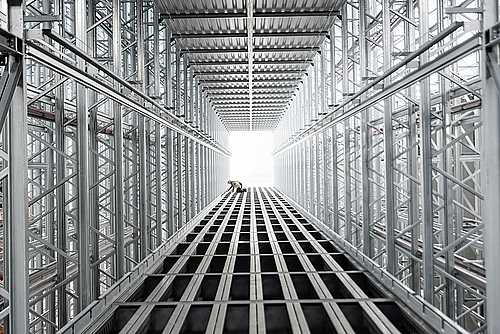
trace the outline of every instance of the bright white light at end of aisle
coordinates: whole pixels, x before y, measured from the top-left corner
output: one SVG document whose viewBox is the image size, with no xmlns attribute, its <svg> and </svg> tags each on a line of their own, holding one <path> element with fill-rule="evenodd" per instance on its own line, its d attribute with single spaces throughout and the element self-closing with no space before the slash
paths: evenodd
<svg viewBox="0 0 500 334">
<path fill-rule="evenodd" d="M 242 182 L 244 187 L 259 186 L 273 186 L 273 169 L 271 153 L 273 149 L 273 143 L 272 132 L 268 131 L 244 131 L 240 132 L 230 132 L 230 150 L 232 154 L 230 168 L 231 166 L 230 176 L 231 180 L 236 180 Z"/>
</svg>

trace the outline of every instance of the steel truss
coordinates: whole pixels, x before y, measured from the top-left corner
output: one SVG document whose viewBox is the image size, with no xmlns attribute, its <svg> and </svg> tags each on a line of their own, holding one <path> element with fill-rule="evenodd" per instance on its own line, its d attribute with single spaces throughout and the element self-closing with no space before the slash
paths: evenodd
<svg viewBox="0 0 500 334">
<path fill-rule="evenodd" d="M 229 167 L 228 132 L 206 102 L 206 94 L 197 89 L 198 84 L 165 25 L 159 23 L 159 15 L 152 1 L 35 0 L 2 2 L 1 48 L 0 147 L 2 190 L 1 263 L 2 277 L 0 292 L 3 301 L 0 322 L 6 333 L 54 333 L 89 306 L 104 298 L 118 282 L 127 282 L 131 274 L 142 268 L 147 258 L 157 253 L 174 234 L 223 191 Z"/>
<path fill-rule="evenodd" d="M 483 9 L 497 13 L 498 1 L 480 3 L 476 1 L 429 4 L 427 0 L 409 1 L 347 1 L 315 60 L 275 133 L 275 184 L 280 190 L 318 220 L 354 254 L 363 254 L 368 267 L 380 269 L 392 278 L 391 283 L 414 295 L 419 302 L 409 306 L 425 316 L 427 306 L 442 312 L 427 319 L 436 330 L 449 325 L 455 331 L 485 332 L 487 325 L 493 333 L 500 325 L 495 318 L 498 308 L 499 289 L 495 277 L 488 275 L 488 289 L 486 289 L 486 267 L 498 275 L 498 265 L 485 254 L 497 254 L 500 235 L 497 225 L 498 218 L 487 211 L 498 213 L 498 134 L 497 75 L 498 71 L 497 14 L 483 21 Z M 480 22 L 493 28 L 482 32 Z M 485 110 L 484 105 L 494 102 L 490 110 Z M 485 179 L 485 165 L 491 169 Z"/>
</svg>

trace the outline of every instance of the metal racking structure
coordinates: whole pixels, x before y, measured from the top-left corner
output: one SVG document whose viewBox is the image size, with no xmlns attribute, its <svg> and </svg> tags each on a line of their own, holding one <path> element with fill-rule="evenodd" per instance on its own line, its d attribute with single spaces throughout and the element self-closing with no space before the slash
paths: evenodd
<svg viewBox="0 0 500 334">
<path fill-rule="evenodd" d="M 2 78 L 2 174 L 4 223 L 2 227 L 3 255 L 2 310 L 3 328 L 10 333 L 54 333 L 130 272 L 217 196 L 223 190 L 230 154 L 227 149 L 228 132 L 204 100 L 196 79 L 189 75 L 186 62 L 172 43 L 168 29 L 158 21 L 158 13 L 151 1 L 35 1 L 2 3 L 7 10 L 2 32 L 3 73 Z"/>
<path fill-rule="evenodd" d="M 499 233 L 496 215 L 499 203 L 497 177 L 499 167 L 497 139 L 498 109 L 493 103 L 498 100 L 497 61 L 497 2 L 485 2 L 373 1 L 347 2 L 336 21 L 316 60 L 321 74 L 310 76 L 303 82 L 276 130 L 275 169 L 276 186 L 334 233 L 356 257 L 361 254 L 368 268 L 387 274 L 386 285 L 400 289 L 402 299 L 410 293 L 422 301 L 411 306 L 425 315 L 425 308 L 435 308 L 470 332 L 479 333 L 500 328 L 494 315 L 497 311 L 498 291 L 495 274 L 499 272 L 493 254 L 498 254 Z M 487 11 L 491 11 L 493 17 L 487 18 Z M 317 65 L 309 71 L 318 71 Z"/>
<path fill-rule="evenodd" d="M 495 260 L 500 251 L 500 123 L 498 97 L 500 89 L 498 1 L 360 0 L 269 1 L 63 0 L 0 0 L 0 169 L 2 212 L 0 231 L 0 327 L 7 333 L 55 333 L 68 323 L 91 317 L 109 306 L 144 273 L 210 208 L 223 190 L 229 170 L 229 131 L 248 130 L 274 130 L 275 186 L 282 195 L 404 303 L 438 332 L 493 333 L 500 328 L 500 269 Z"/>
</svg>

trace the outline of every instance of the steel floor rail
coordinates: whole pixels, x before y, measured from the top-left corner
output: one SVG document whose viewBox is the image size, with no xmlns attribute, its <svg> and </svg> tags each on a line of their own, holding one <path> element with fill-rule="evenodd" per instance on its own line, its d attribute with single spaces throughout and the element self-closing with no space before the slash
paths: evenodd
<svg viewBox="0 0 500 334">
<path fill-rule="evenodd" d="M 432 329 L 392 294 L 378 283 L 347 254 L 343 252 L 323 233 L 318 230 L 272 188 L 252 188 L 246 193 L 227 195 L 195 226 L 180 239 L 164 256 L 133 284 L 82 333 L 112 334 L 179 333 L 404 333 L 435 333 Z"/>
</svg>

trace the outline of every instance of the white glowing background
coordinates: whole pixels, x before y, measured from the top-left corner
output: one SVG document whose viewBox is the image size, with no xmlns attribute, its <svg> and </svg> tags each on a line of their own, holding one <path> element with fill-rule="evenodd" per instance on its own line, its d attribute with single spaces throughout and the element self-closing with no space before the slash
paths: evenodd
<svg viewBox="0 0 500 334">
<path fill-rule="evenodd" d="M 272 139 L 272 132 L 268 131 L 239 131 L 230 133 L 230 151 L 232 154 L 230 168 L 230 176 L 231 180 L 236 180 L 242 182 L 244 187 L 259 186 L 273 186 L 273 169 L 271 153 L 273 149 Z"/>
</svg>

